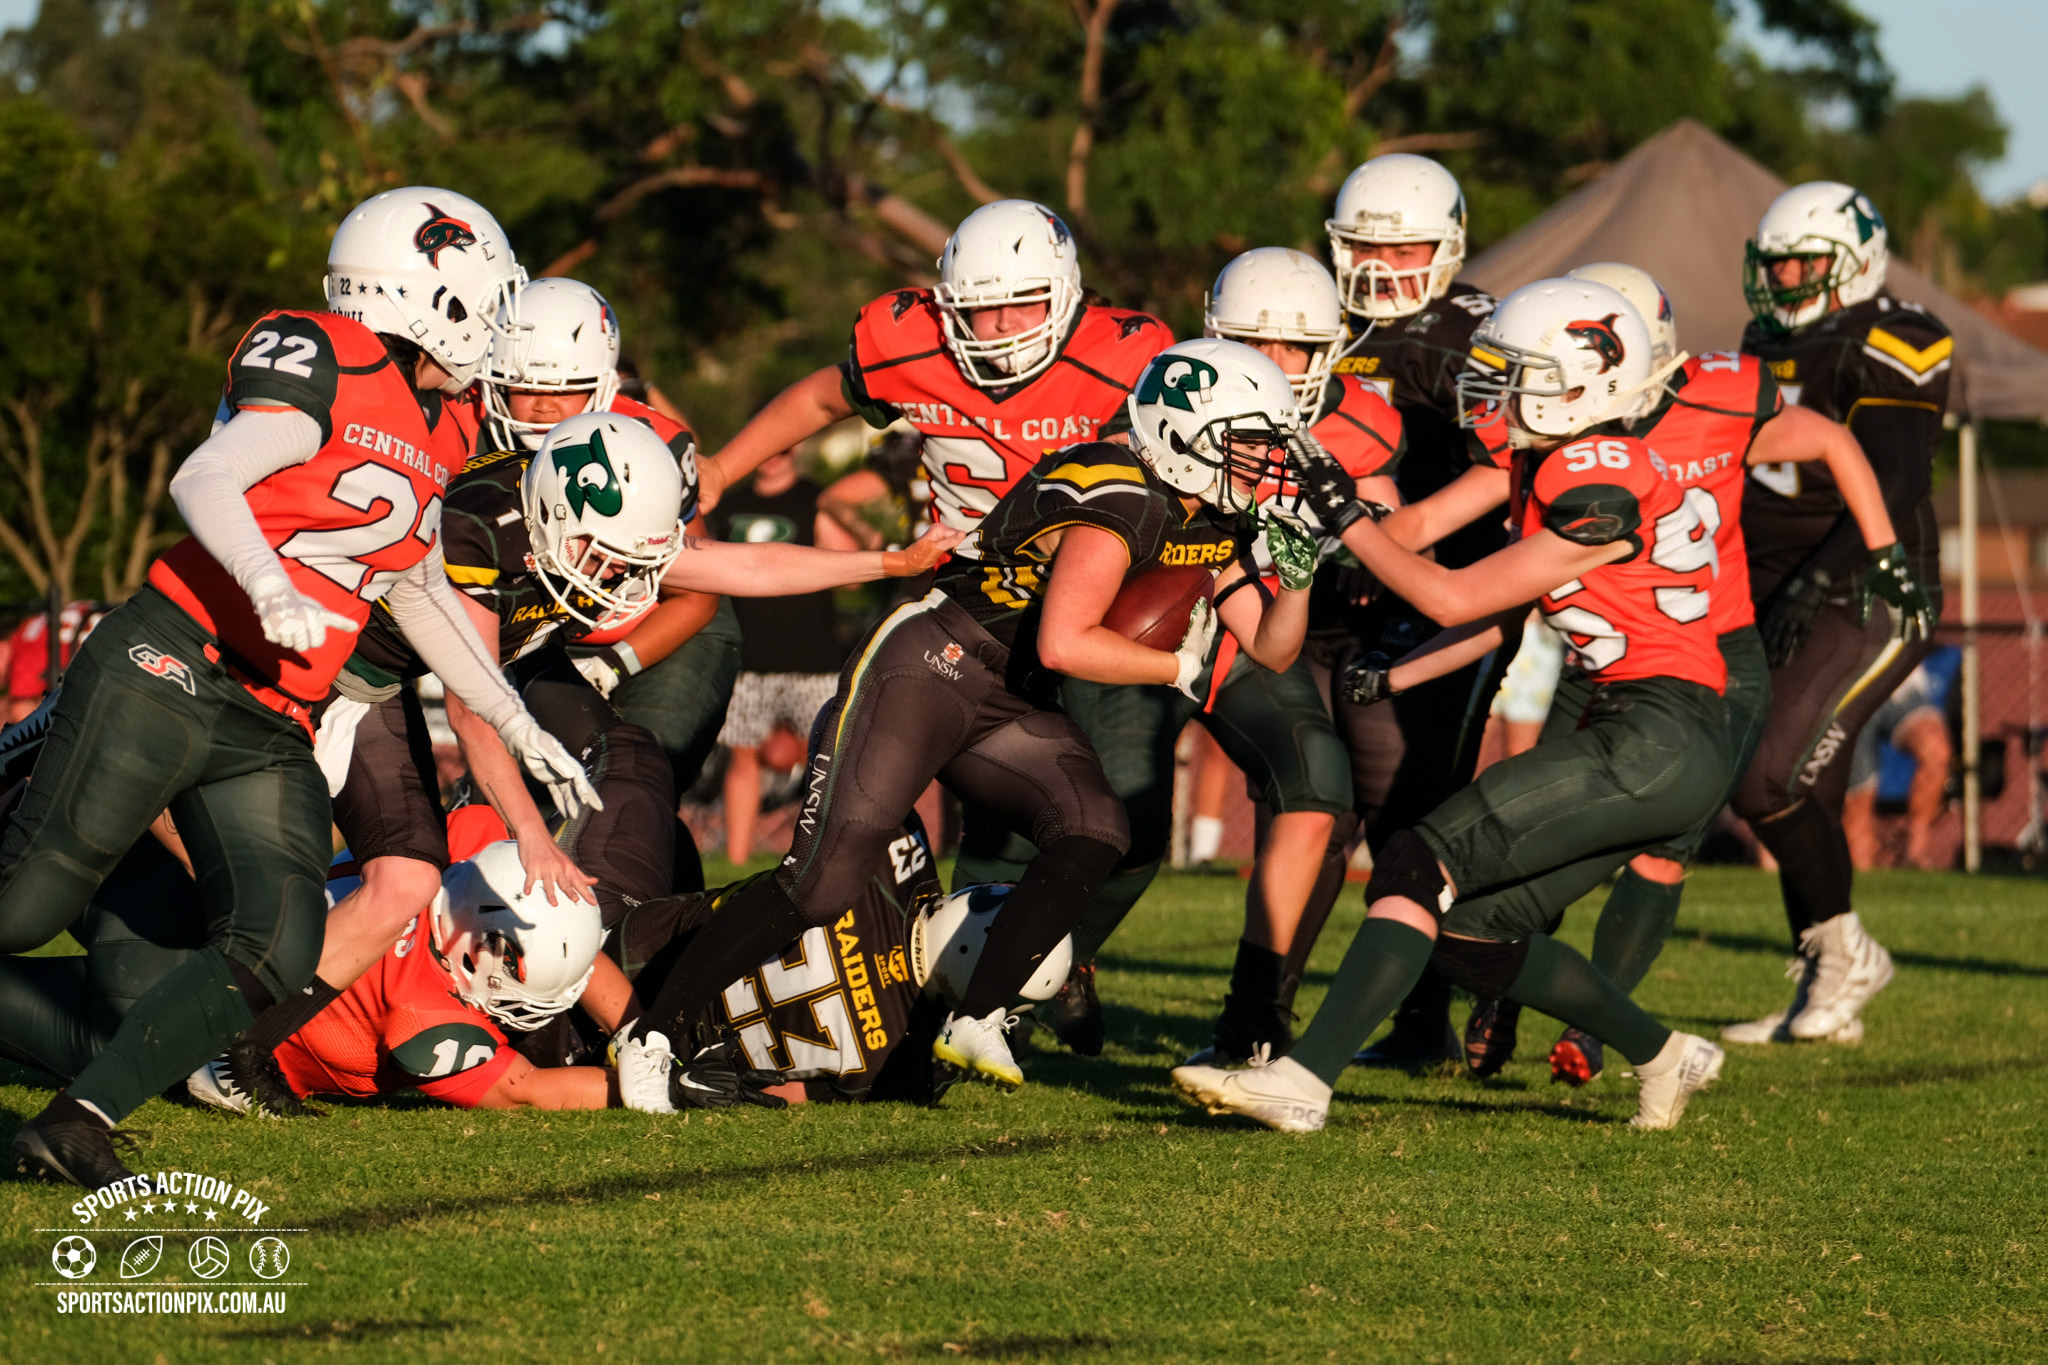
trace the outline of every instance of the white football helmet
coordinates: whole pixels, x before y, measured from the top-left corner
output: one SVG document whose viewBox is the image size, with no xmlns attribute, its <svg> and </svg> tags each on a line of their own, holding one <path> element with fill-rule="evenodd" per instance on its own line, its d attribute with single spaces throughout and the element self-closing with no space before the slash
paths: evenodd
<svg viewBox="0 0 2048 1365">
<path fill-rule="evenodd" d="M 579 414 L 553 426 L 521 476 L 521 500 L 535 568 L 550 595 L 570 616 L 595 629 L 606 616 L 641 607 L 662 572 L 682 549 L 685 475 L 674 453 L 646 424 L 629 417 L 607 412 Z M 686 480 L 695 489 L 693 469 Z M 579 592 L 589 603 L 574 600 Z"/>
<path fill-rule="evenodd" d="M 1311 413 L 1319 403 L 1336 357 L 1346 337 L 1343 306 L 1335 281 L 1319 260 L 1290 248 L 1269 247 L 1252 249 L 1234 258 L 1218 275 L 1205 303 L 1205 335 L 1253 344 L 1266 341 L 1294 342 L 1310 347 L 1310 362 L 1304 374 L 1289 376 L 1299 406 Z"/>
<path fill-rule="evenodd" d="M 1014 887 L 1006 882 L 969 886 L 942 898 L 934 896 L 921 906 L 909 929 L 911 966 L 914 980 L 923 991 L 956 1005 L 963 997 L 980 958 L 990 928 Z M 1054 997 L 1065 983 L 1072 965 L 1072 938 L 1063 936 L 1018 993 L 1026 1000 L 1041 1001 Z"/>
<path fill-rule="evenodd" d="M 1405 153 L 1392 153 L 1371 159 L 1354 170 L 1339 189 L 1332 216 L 1326 223 L 1337 281 L 1346 309 L 1377 321 L 1413 315 L 1448 291 L 1465 259 L 1467 207 L 1457 179 L 1441 165 L 1429 158 Z M 1356 247 L 1433 241 L 1437 248 L 1428 264 L 1399 271 L 1381 261 L 1357 259 Z"/>
<path fill-rule="evenodd" d="M 1817 181 L 1794 186 L 1778 196 L 1766 210 L 1746 251 L 1744 289 L 1751 311 L 1763 327 L 1780 332 L 1792 331 L 1826 316 L 1830 311 L 1873 298 L 1883 289 L 1889 253 L 1886 223 L 1868 198 L 1854 187 L 1837 182 Z M 1774 261 L 1799 256 L 1826 256 L 1827 266 L 1811 279 L 1789 288 L 1780 287 L 1768 271 Z"/>
<path fill-rule="evenodd" d="M 331 243 L 324 286 L 329 309 L 377 331 L 416 343 L 451 376 L 443 390 L 459 393 L 482 372 L 495 337 L 510 339 L 519 326 L 518 296 L 526 278 L 499 223 L 483 206 L 463 194 L 432 187 L 414 186 L 383 192 L 353 209 L 337 229 Z"/>
<path fill-rule="evenodd" d="M 493 843 L 472 859 L 448 869 L 430 917 L 433 952 L 454 980 L 457 995 L 512 1030 L 532 1030 L 576 1003 L 586 988 L 605 935 L 597 905 L 564 896 L 551 905 L 542 889 L 524 893 L 525 876 L 514 840 Z"/>
<path fill-rule="evenodd" d="M 1271 476 L 1284 456 L 1284 439 L 1302 426 L 1292 383 L 1272 360 L 1240 342 L 1219 338 L 1203 338 L 1180 342 L 1156 355 L 1141 374 L 1127 405 L 1133 450 L 1167 485 L 1227 512 L 1247 510 L 1256 499 L 1256 486 Z"/>
<path fill-rule="evenodd" d="M 1654 390 L 1657 375 L 1648 328 L 1625 296 L 1607 285 L 1585 279 L 1553 279 L 1530 283 L 1508 295 L 1472 335 L 1468 369 L 1456 381 L 1463 425 L 1476 425 L 1497 404 L 1504 404 L 1509 443 L 1517 448 L 1546 447 L 1603 422 L 1632 419 Z"/>
<path fill-rule="evenodd" d="M 1673 311 L 1668 296 L 1659 282 L 1646 270 L 1625 263 L 1603 262 L 1578 266 L 1567 272 L 1565 278 L 1589 280 L 1612 287 L 1627 299 L 1647 326 L 1651 338 L 1653 366 L 1661 369 L 1680 355 Z"/>
<path fill-rule="evenodd" d="M 484 377 L 484 397 L 500 448 L 537 448 L 549 427 L 513 418 L 505 391 L 513 389 L 591 394 L 584 412 L 608 411 L 617 393 L 621 341 L 616 313 L 596 289 L 573 279 L 550 277 L 529 282 L 516 301 L 518 328 L 505 327 L 493 340 Z"/>
<path fill-rule="evenodd" d="M 1083 299 L 1075 239 L 1065 223 L 1051 210 L 1032 201 L 1012 199 L 993 202 L 974 211 L 959 224 L 938 261 L 940 280 L 933 292 L 942 316 L 946 344 L 965 378 L 977 387 L 992 388 L 1024 382 L 1050 367 Z M 1043 323 L 1018 333 L 985 342 L 974 335 L 967 313 L 971 310 L 1044 302 L 1048 309 Z"/>
</svg>

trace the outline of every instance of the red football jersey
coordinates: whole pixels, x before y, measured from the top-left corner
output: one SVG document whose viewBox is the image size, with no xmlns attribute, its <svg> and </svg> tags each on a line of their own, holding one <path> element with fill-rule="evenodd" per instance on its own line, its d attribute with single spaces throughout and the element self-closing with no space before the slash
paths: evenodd
<svg viewBox="0 0 2048 1365">
<path fill-rule="evenodd" d="M 294 407 L 318 421 L 324 443 L 312 459 L 266 478 L 245 492 L 250 509 L 298 590 L 361 625 L 391 583 L 427 555 L 439 536 L 443 492 L 470 454 L 471 440 L 438 394 L 422 394 L 390 358 L 378 337 L 359 323 L 332 314 L 277 311 L 265 316 L 245 335 L 230 361 L 226 406 Z M 226 654 L 257 681 L 309 704 L 319 701 L 356 644 L 354 634 L 331 630 L 322 646 L 302 655 L 267 642 L 252 605 L 240 587 L 195 538 L 187 537 L 153 564 L 148 579 L 219 639 Z"/>
<path fill-rule="evenodd" d="M 1754 624 L 1746 546 L 1740 525 L 1747 452 L 1759 429 L 1782 408 L 1782 398 L 1771 375 L 1757 357 L 1721 351 L 1691 359 L 1671 381 L 1672 395 L 1638 434 L 1650 444 L 1682 487 L 1708 496 L 1696 506 L 1713 531 L 1719 559 L 1719 576 L 1712 589 L 1710 619 L 1717 635 Z"/>
<path fill-rule="evenodd" d="M 926 437 L 922 454 L 936 521 L 970 532 L 1010 487 L 1052 449 L 1097 439 L 1118 416 L 1146 363 L 1175 340 L 1165 324 L 1145 313 L 1084 305 L 1055 362 L 1027 383 L 1012 389 L 989 391 L 969 383 L 945 345 L 942 317 L 930 290 L 904 289 L 881 297 L 863 309 L 855 323 L 846 371 L 848 389 L 861 413 L 881 426 L 898 414 Z"/>
<path fill-rule="evenodd" d="M 1639 439 L 1619 435 L 1584 438 L 1541 457 L 1530 474 L 1530 452 L 1517 452 L 1517 482 L 1523 492 L 1517 521 L 1524 536 L 1546 529 L 1582 545 L 1602 545 L 1625 539 L 1635 550 L 1629 557 L 1602 566 L 1542 596 L 1538 604 L 1548 623 L 1562 636 L 1574 662 L 1601 682 L 1669 676 L 1725 690 L 1725 669 L 1709 614 L 1717 557 L 1715 538 L 1701 509 L 1714 504 L 1703 490 L 1684 490 L 1673 480 L 1665 461 Z"/>
<path fill-rule="evenodd" d="M 11 637 L 12 648 L 7 664 L 7 696 L 13 700 L 42 697 L 47 684 L 49 655 L 49 619 L 46 612 L 38 612 L 21 623 Z M 75 601 L 63 607 L 59 616 L 58 672 L 68 667 L 77 649 L 109 609 L 102 604 L 88 601 Z"/>
</svg>

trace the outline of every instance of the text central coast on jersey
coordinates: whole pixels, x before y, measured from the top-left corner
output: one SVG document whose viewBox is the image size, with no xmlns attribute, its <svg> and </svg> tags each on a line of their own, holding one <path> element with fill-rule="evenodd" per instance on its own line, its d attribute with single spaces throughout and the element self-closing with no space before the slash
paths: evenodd
<svg viewBox="0 0 2048 1365">
<path fill-rule="evenodd" d="M 406 467 L 433 479 L 437 486 L 447 488 L 452 472 L 412 443 L 366 424 L 351 422 L 343 430 L 343 442 L 396 460 Z"/>
<path fill-rule="evenodd" d="M 906 401 L 900 405 L 906 418 L 919 427 L 951 427 L 984 431 L 998 440 L 1065 442 L 1093 440 L 1101 423 L 1083 414 L 1020 419 L 1014 434 L 1003 415 L 982 416 L 962 413 L 945 403 Z"/>
</svg>

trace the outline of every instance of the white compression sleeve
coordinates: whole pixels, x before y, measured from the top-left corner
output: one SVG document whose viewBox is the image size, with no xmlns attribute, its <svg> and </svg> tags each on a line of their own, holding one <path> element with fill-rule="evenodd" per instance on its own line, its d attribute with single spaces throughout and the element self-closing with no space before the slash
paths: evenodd
<svg viewBox="0 0 2048 1365">
<path fill-rule="evenodd" d="M 504 678 L 497 661 L 490 656 L 446 575 L 442 551 L 437 543 L 420 563 L 391 585 L 382 601 L 420 657 L 454 695 L 494 729 L 500 730 L 525 708 Z"/>
<path fill-rule="evenodd" d="M 296 410 L 240 410 L 191 453 L 169 484 L 169 492 L 195 539 L 253 596 L 252 583 L 266 574 L 283 575 L 283 564 L 271 548 L 244 496 L 247 489 L 277 472 L 313 458 L 322 445 L 320 426 L 311 416 Z"/>
</svg>

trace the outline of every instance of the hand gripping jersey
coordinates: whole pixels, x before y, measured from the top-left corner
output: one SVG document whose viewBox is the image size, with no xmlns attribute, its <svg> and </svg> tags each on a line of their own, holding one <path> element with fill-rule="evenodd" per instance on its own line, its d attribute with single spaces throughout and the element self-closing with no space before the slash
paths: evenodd
<svg viewBox="0 0 2048 1365">
<path fill-rule="evenodd" d="M 1690 359 L 1668 383 L 1666 396 L 1635 432 L 1663 459 L 1673 480 L 1683 487 L 1714 534 L 1720 573 L 1712 588 L 1710 620 L 1716 636 L 1753 624 L 1754 615 L 1742 521 L 1747 452 L 1758 431 L 1782 409 L 1782 396 L 1766 368 L 1754 357 L 1721 351 Z"/>
<path fill-rule="evenodd" d="M 1692 681 L 1721 692 L 1725 687 L 1725 669 L 1709 615 L 1717 561 L 1715 537 L 1701 509 L 1714 506 L 1711 495 L 1681 488 L 1671 477 L 1665 462 L 1641 440 L 1620 436 L 1589 436 L 1543 456 L 1518 452 L 1519 525 L 1524 536 L 1546 529 L 1585 546 L 1627 541 L 1635 551 L 1627 558 L 1601 566 L 1545 595 L 1537 602 L 1549 625 L 1561 635 L 1573 661 L 1600 683 L 1664 676 Z"/>
<path fill-rule="evenodd" d="M 863 418 L 878 429 L 901 417 L 926 436 L 922 455 L 937 521 L 970 533 L 1020 477 L 1051 450 L 1079 442 L 1089 442 L 1120 428 L 1125 402 L 1148 360 L 1175 341 L 1166 325 L 1144 313 L 1084 305 L 1052 366 L 1023 385 L 985 390 L 966 381 L 945 345 L 941 319 L 930 290 L 903 289 L 881 297 L 864 308 L 856 321 L 844 374 L 845 392 Z"/>
<path fill-rule="evenodd" d="M 939 571 L 936 584 L 999 640 L 1009 644 L 1033 635 L 1052 566 L 1053 552 L 1044 542 L 1050 532 L 1073 526 L 1093 526 L 1123 541 L 1129 556 L 1127 576 L 1160 565 L 1193 565 L 1219 572 L 1235 561 L 1256 569 L 1249 556 L 1257 528 L 1249 517 L 1223 514 L 1204 504 L 1189 513 L 1180 498 L 1126 445 L 1093 441 L 1048 454 L 1000 500 Z"/>
<path fill-rule="evenodd" d="M 1894 525 L 1923 584 L 1938 585 L 1938 538 L 1930 498 L 1932 468 L 1947 404 L 1954 342 L 1944 325 L 1925 311 L 1882 294 L 1785 335 L 1770 334 L 1753 322 L 1745 332 L 1741 350 L 1763 361 L 1787 399 L 1846 425 L 1859 440 L 1883 489 Z M 1810 463 L 1754 467 L 1744 498 L 1743 517 L 1757 594 L 1768 592 L 1827 536 L 1824 558 L 1838 585 L 1861 573 L 1865 548 L 1859 535 L 1828 533 L 1846 518 L 1844 503 L 1824 464 Z"/>
<path fill-rule="evenodd" d="M 469 454 L 469 440 L 436 393 L 420 393 L 370 330 L 338 315 L 280 311 L 266 315 L 243 338 L 230 361 L 225 406 L 292 407 L 317 420 L 324 443 L 312 459 L 274 474 L 246 491 L 247 502 L 297 589 L 329 609 L 363 624 L 388 586 L 427 554 L 440 534 L 443 494 Z M 252 605 L 233 578 L 190 536 L 170 549 L 150 568 L 149 581 L 218 638 L 227 661 L 253 681 L 310 704 L 320 700 L 356 643 L 353 634 L 330 630 L 323 645 L 305 654 L 286 652 L 266 640 Z"/>
<path fill-rule="evenodd" d="M 888 845 L 888 863 L 870 879 L 863 897 L 828 927 L 811 927 L 791 948 L 725 988 L 717 1008 L 737 1034 L 751 1067 L 782 1071 L 787 1079 L 806 1081 L 809 1099 L 921 1098 L 929 1083 L 929 1044 L 898 1052 L 920 1008 L 920 991 L 910 967 L 910 930 L 920 899 L 944 894 L 923 832 L 913 824 Z M 745 882 L 715 894 L 713 913 Z"/>
</svg>

